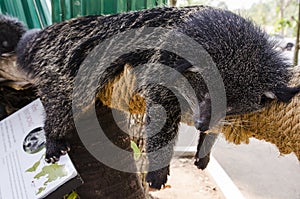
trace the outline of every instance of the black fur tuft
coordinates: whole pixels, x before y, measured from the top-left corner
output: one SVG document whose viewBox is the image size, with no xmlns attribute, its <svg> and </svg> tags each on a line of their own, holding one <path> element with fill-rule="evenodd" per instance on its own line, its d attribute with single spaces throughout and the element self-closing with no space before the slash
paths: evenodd
<svg viewBox="0 0 300 199">
<path fill-rule="evenodd" d="M 5 53 L 10 53 L 14 52 L 16 48 L 18 43 L 22 36 L 26 31 L 27 30 L 24 24 L 17 19 L 9 16 L 3 15 L 0 14 L 0 56 Z"/>
</svg>

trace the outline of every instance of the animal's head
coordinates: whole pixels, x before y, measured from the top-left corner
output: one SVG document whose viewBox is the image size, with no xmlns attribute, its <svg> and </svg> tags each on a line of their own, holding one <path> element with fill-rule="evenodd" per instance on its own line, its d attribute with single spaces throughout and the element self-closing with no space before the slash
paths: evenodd
<svg viewBox="0 0 300 199">
<path fill-rule="evenodd" d="M 227 112 L 227 115 L 238 115 L 251 112 L 256 111 L 265 107 L 271 102 L 275 100 L 282 102 L 287 103 L 297 94 L 300 92 L 300 86 L 295 87 L 282 87 L 277 89 L 273 92 L 266 92 L 257 98 L 253 97 L 255 99 L 249 99 L 246 103 L 248 104 L 243 104 L 238 100 L 231 100 L 237 102 L 235 103 L 229 102 L 226 112 Z M 206 94 L 203 100 L 199 102 L 199 108 L 194 113 L 194 124 L 197 130 L 203 132 L 208 131 L 211 126 L 209 125 L 215 125 L 223 118 L 222 113 L 219 115 L 215 115 L 217 121 L 211 121 L 212 117 L 211 113 L 212 109 L 211 99 L 209 95 L 210 94 Z"/>
<path fill-rule="evenodd" d="M 22 36 L 26 31 L 26 28 L 23 23 L 22 23 L 15 18 L 8 16 L 4 15 L 0 15 L 0 56 L 5 53 L 9 53 L 14 52 L 16 48 L 18 43 Z"/>
<path fill-rule="evenodd" d="M 227 101 L 227 114 L 242 114 L 256 111 L 264 107 L 273 100 L 288 102 L 300 91 L 300 87 L 290 88 L 288 85 L 292 75 L 289 70 L 290 65 L 280 53 L 274 49 L 274 42 L 269 39 L 268 35 L 257 26 L 249 20 L 228 11 L 208 8 L 195 14 L 187 21 L 187 29 L 182 32 L 192 37 L 208 52 L 222 77 L 225 88 Z M 198 129 L 207 130 L 210 117 L 210 106 L 209 99 L 205 99 L 199 102 L 200 109 L 198 113 L 199 117 L 195 119 L 195 125 Z"/>
</svg>

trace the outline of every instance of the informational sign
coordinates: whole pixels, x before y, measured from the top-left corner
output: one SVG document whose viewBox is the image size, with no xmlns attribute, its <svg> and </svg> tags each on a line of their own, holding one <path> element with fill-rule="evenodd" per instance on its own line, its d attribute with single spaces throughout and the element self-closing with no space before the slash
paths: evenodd
<svg viewBox="0 0 300 199">
<path fill-rule="evenodd" d="M 57 164 L 49 164 L 44 161 L 45 155 L 45 136 L 43 128 L 45 116 L 45 112 L 41 101 L 38 99 L 28 105 L 0 122 L 0 199 L 27 199 L 50 198 L 57 198 L 62 197 L 70 192 L 82 183 L 82 182 L 75 169 L 68 155 L 62 156 Z"/>
</svg>

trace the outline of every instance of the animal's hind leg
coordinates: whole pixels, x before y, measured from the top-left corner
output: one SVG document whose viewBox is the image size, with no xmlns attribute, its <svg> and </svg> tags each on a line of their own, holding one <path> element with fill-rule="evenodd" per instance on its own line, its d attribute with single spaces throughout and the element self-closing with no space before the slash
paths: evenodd
<svg viewBox="0 0 300 199">
<path fill-rule="evenodd" d="M 170 90 L 160 86 L 150 88 L 151 93 L 147 98 L 147 121 L 146 125 L 147 141 L 147 150 L 149 162 L 149 170 L 146 179 L 149 184 L 150 188 L 160 189 L 167 181 L 167 177 L 169 174 L 169 166 L 173 153 L 173 149 L 177 135 L 179 122 L 180 122 L 180 109 L 179 102 L 174 94 Z"/>
</svg>

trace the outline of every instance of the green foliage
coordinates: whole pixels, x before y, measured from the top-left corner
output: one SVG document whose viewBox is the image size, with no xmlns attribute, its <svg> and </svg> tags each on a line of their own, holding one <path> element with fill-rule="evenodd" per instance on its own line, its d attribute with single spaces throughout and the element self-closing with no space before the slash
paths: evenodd
<svg viewBox="0 0 300 199">
<path fill-rule="evenodd" d="M 275 5 L 273 2 L 269 1 L 264 1 L 264 2 L 253 4 L 249 9 L 244 11 L 248 17 L 249 17 L 256 23 L 260 25 L 271 26 L 275 23 L 276 18 L 276 14 L 275 13 L 272 9 L 273 9 Z"/>
<path fill-rule="evenodd" d="M 282 30 L 289 28 L 294 29 L 296 25 L 296 22 L 286 18 L 282 18 L 280 19 L 279 19 L 276 21 L 275 32 L 280 32 Z"/>
<path fill-rule="evenodd" d="M 298 14 L 297 6 L 298 4 L 296 0 L 262 0 L 253 4 L 249 9 L 245 9 L 233 10 L 233 11 L 238 13 L 245 17 L 249 18 L 257 24 L 261 26 L 272 34 L 280 34 L 287 37 L 294 37 L 296 34 L 296 22 L 293 18 L 297 18 L 297 12 Z M 193 5 L 208 5 L 225 9 L 228 7 L 225 0 L 185 0 L 181 2 L 180 6 Z"/>
<path fill-rule="evenodd" d="M 70 194 L 65 196 L 64 199 L 79 199 L 80 198 L 76 191 L 74 191 Z"/>
<path fill-rule="evenodd" d="M 141 151 L 137 145 L 134 141 L 131 141 L 131 148 L 133 149 L 134 155 L 134 159 L 137 160 L 139 159 L 141 155 Z"/>
<path fill-rule="evenodd" d="M 296 26 L 297 24 L 295 19 L 297 15 L 298 10 L 297 9 L 297 1 L 293 0 L 275 0 L 276 6 L 275 10 L 276 16 L 275 18 L 276 20 L 274 24 L 275 30 L 275 32 L 280 34 L 283 36 L 287 36 L 291 37 L 295 36 L 296 30 Z"/>
</svg>

